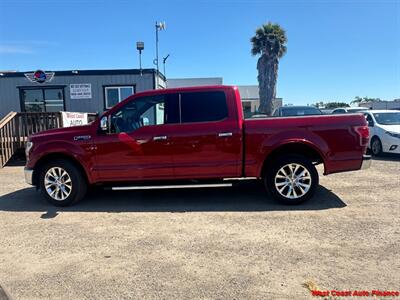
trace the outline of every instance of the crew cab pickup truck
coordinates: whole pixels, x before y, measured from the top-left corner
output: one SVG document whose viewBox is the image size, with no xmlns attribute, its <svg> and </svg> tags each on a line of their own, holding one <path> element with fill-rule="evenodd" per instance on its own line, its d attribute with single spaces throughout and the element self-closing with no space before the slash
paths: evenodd
<svg viewBox="0 0 400 300">
<path fill-rule="evenodd" d="M 25 169 L 25 178 L 28 183 L 36 186 L 47 200 L 58 206 L 70 205 L 82 199 L 89 186 L 94 185 L 135 187 L 186 182 L 195 183 L 219 183 L 249 177 L 261 180 L 274 199 L 289 204 L 298 204 L 312 197 L 318 184 L 319 178 L 315 165 L 323 163 L 325 175 L 340 172 L 356 170 L 370 166 L 370 157 L 365 155 L 369 137 L 369 130 L 364 116 L 360 114 L 257 118 L 244 120 L 241 101 L 237 86 L 208 86 L 147 91 L 133 95 L 111 108 L 89 125 L 48 130 L 31 136 L 26 147 L 27 163 Z"/>
</svg>

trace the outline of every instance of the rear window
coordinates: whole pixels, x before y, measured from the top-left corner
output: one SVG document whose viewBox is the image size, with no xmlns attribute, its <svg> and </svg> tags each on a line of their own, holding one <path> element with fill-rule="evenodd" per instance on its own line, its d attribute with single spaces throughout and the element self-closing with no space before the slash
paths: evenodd
<svg viewBox="0 0 400 300">
<path fill-rule="evenodd" d="M 204 122 L 217 121 L 227 118 L 228 114 L 228 109 L 226 101 L 225 93 L 221 91 L 216 91 L 214 92 L 205 92 L 183 93 L 181 95 L 181 117 L 182 123 L 200 122 Z"/>
<path fill-rule="evenodd" d="M 316 108 L 310 107 L 284 107 L 286 108 L 282 108 L 282 116 L 295 116 L 314 115 L 320 115 L 322 114 L 320 110 Z"/>
<path fill-rule="evenodd" d="M 331 113 L 336 114 L 342 114 L 347 112 L 343 109 L 336 109 Z"/>
</svg>

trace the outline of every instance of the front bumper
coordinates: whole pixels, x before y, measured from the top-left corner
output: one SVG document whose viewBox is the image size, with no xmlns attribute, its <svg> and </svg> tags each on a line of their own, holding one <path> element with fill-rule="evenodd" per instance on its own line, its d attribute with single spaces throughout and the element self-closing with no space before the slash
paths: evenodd
<svg viewBox="0 0 400 300">
<path fill-rule="evenodd" d="M 367 169 L 371 166 L 372 160 L 372 156 L 370 155 L 363 155 L 362 163 L 361 166 L 361 170 Z"/>
<path fill-rule="evenodd" d="M 33 185 L 33 169 L 30 169 L 25 167 L 24 169 L 24 173 L 25 181 L 27 184 Z"/>
</svg>

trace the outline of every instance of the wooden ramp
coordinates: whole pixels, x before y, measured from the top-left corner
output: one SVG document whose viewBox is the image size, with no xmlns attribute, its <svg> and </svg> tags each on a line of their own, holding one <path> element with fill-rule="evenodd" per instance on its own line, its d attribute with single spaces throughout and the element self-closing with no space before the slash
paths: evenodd
<svg viewBox="0 0 400 300">
<path fill-rule="evenodd" d="M 29 135 L 50 129 L 62 127 L 62 117 L 60 112 L 9 112 L 0 122 L 0 168 L 4 167 L 5 165 L 16 152 L 17 151 L 24 148 Z M 96 118 L 97 114 L 93 113 L 88 113 L 89 122 L 90 121 Z"/>
</svg>

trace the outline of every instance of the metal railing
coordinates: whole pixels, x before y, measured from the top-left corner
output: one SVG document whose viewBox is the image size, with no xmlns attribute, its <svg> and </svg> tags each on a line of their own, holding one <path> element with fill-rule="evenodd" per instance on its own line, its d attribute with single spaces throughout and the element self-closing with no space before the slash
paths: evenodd
<svg viewBox="0 0 400 300">
<path fill-rule="evenodd" d="M 9 112 L 0 122 L 0 168 L 2 168 L 19 149 L 24 148 L 29 136 L 36 133 L 50 129 L 62 127 L 62 116 L 60 112 Z M 94 120 L 98 115 L 95 113 L 89 113 L 88 116 L 89 122 Z"/>
</svg>

